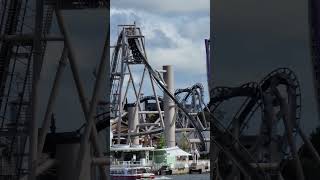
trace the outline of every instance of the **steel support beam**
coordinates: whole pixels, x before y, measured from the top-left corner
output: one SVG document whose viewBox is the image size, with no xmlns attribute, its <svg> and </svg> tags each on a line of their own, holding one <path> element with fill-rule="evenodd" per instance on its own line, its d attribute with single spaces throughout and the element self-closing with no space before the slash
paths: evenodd
<svg viewBox="0 0 320 180">
<path fill-rule="evenodd" d="M 38 131 L 37 122 L 37 113 L 38 115 L 37 106 L 38 86 L 40 78 L 41 67 L 42 57 L 42 52 L 41 39 L 40 39 L 42 32 L 43 10 L 44 6 L 43 5 L 43 0 L 37 0 L 36 3 L 36 11 L 35 20 L 34 35 L 33 46 L 34 48 L 33 61 L 32 94 L 31 111 L 30 134 L 29 155 L 30 153 L 29 160 L 29 175 L 28 180 L 36 180 L 37 158 Z"/>
<path fill-rule="evenodd" d="M 102 157 L 103 155 L 97 139 L 97 132 L 96 128 L 93 124 L 94 117 L 93 117 L 97 103 L 98 98 L 100 94 L 101 88 L 102 79 L 103 75 L 107 74 L 106 69 L 107 64 L 105 58 L 107 50 L 106 43 L 103 50 L 102 57 L 100 63 L 99 70 L 96 81 L 92 98 L 91 103 L 90 109 L 84 93 L 84 87 L 80 79 L 79 74 L 74 55 L 73 49 L 70 42 L 69 38 L 66 32 L 65 27 L 62 16 L 60 10 L 56 10 L 57 21 L 61 32 L 65 38 L 65 44 L 68 50 L 68 55 L 72 73 L 74 78 L 81 105 L 83 111 L 86 119 L 87 123 L 84 134 L 81 140 L 80 150 L 79 155 L 79 162 L 76 164 L 78 165 L 75 177 L 76 180 L 81 179 L 81 171 L 84 162 L 83 158 L 85 153 L 89 150 L 86 146 L 91 143 L 89 143 L 89 137 L 91 137 L 92 143 L 94 147 L 98 157 Z M 106 180 L 107 178 L 104 167 L 99 167 L 102 180 Z M 107 36 L 107 40 L 105 42 L 109 42 L 109 36 Z"/>
<path fill-rule="evenodd" d="M 55 77 L 52 88 L 50 94 L 47 106 L 46 111 L 40 132 L 38 149 L 38 153 L 41 154 L 45 141 L 47 133 L 49 130 L 50 123 L 50 119 L 53 109 L 56 99 L 56 97 L 58 93 L 58 89 L 60 85 L 61 77 L 62 79 L 63 70 L 65 69 L 67 58 L 67 51 L 66 47 L 64 47 L 57 71 Z"/>
<path fill-rule="evenodd" d="M 129 133 L 131 134 L 127 133 L 119 133 L 113 135 L 115 136 L 132 136 L 130 137 L 135 136 L 139 136 L 151 134 L 155 133 L 159 133 L 163 132 L 163 129 L 161 128 L 157 128 L 159 129 L 155 129 L 148 131 L 147 131 L 136 133 Z"/>
<path fill-rule="evenodd" d="M 296 147 L 295 141 L 293 135 L 292 117 L 293 118 L 291 114 L 290 115 L 289 107 L 285 98 L 281 96 L 279 90 L 275 90 L 275 92 L 280 100 L 280 107 L 283 115 L 283 119 L 289 146 L 290 146 L 290 150 L 294 159 L 296 168 L 296 175 L 298 180 L 304 180 L 303 170 L 302 167 L 301 163 Z"/>
<path fill-rule="evenodd" d="M 138 114 L 159 114 L 159 112 L 160 111 L 139 111 Z M 164 111 L 161 111 L 160 113 L 164 113 Z"/>
<path fill-rule="evenodd" d="M 312 143 L 307 136 L 302 130 L 299 126 L 298 129 L 298 131 L 302 139 L 305 143 L 310 152 L 315 160 L 318 164 L 320 167 L 320 157 L 317 151 L 312 144 Z"/>
<path fill-rule="evenodd" d="M 17 35 L 1 35 L 0 37 L 0 41 L 8 41 L 18 43 L 32 43 L 35 37 L 35 35 L 33 34 L 24 34 L 20 35 L 21 34 Z M 42 36 L 40 37 L 40 41 L 64 41 L 64 38 L 60 36 L 46 35 L 48 36 Z"/>
<path fill-rule="evenodd" d="M 38 175 L 39 175 L 44 172 L 56 165 L 58 164 L 58 161 L 55 159 L 49 159 L 43 163 L 39 166 L 38 167 L 36 173 Z"/>
<path fill-rule="evenodd" d="M 124 45 L 125 43 L 123 38 L 121 43 L 123 44 L 122 46 L 124 49 L 122 50 L 121 59 L 122 62 L 121 63 L 120 82 L 119 87 L 120 85 L 119 91 L 118 106 L 119 114 L 119 118 L 117 124 L 117 131 L 120 132 L 121 132 L 121 127 L 122 117 L 121 117 L 123 109 L 122 98 L 122 91 L 124 80 L 124 73 L 125 69 L 124 62 L 124 58 L 126 54 L 124 53 L 127 51 L 123 50 L 128 47 L 125 47 Z M 117 143 L 120 144 L 120 136 L 118 136 L 117 139 Z"/>
<path fill-rule="evenodd" d="M 137 127 L 146 126 L 160 126 L 160 123 L 141 123 L 136 125 Z"/>
<path fill-rule="evenodd" d="M 149 73 L 149 77 L 151 82 L 152 88 L 155 98 L 158 112 L 161 124 L 161 125 L 164 129 L 164 121 L 160 105 L 156 90 L 155 91 L 154 81 L 153 83 L 153 78 L 150 72 Z"/>
</svg>

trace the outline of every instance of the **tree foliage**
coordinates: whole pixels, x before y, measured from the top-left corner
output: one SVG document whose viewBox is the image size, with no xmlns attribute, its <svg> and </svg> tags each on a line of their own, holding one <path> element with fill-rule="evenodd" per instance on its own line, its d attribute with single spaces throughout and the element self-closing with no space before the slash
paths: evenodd
<svg viewBox="0 0 320 180">
<path fill-rule="evenodd" d="M 188 152 L 190 149 L 190 145 L 188 140 L 186 136 L 186 133 L 184 132 L 181 139 L 179 143 L 179 147 L 183 150 Z"/>
<path fill-rule="evenodd" d="M 157 146 L 157 149 L 163 149 L 165 146 L 165 139 L 164 134 L 162 134 L 159 139 Z"/>
</svg>

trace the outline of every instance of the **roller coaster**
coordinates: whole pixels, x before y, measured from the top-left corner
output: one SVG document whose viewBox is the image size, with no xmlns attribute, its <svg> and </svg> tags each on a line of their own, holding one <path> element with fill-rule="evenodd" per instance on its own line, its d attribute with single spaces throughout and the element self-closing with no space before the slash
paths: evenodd
<svg viewBox="0 0 320 180">
<path fill-rule="evenodd" d="M 163 104 L 163 98 L 159 97 L 159 99 L 155 89 L 156 85 L 174 102 L 177 107 L 176 122 L 178 128 L 183 128 L 192 127 L 195 131 L 196 137 L 200 139 L 200 144 L 199 148 L 203 150 L 206 149 L 205 146 L 203 132 L 204 128 L 207 127 L 206 121 L 202 115 L 202 123 L 197 116 L 192 115 L 190 110 L 194 111 L 201 112 L 201 107 L 203 103 L 203 86 L 198 84 L 190 89 L 179 90 L 173 93 L 168 90 L 162 76 L 159 71 L 154 70 L 149 63 L 146 55 L 144 37 L 141 32 L 140 28 L 135 25 L 119 25 L 120 31 L 112 56 L 111 65 L 111 104 L 111 109 L 112 119 L 117 120 L 113 123 L 117 123 L 117 130 L 115 136 L 118 136 L 118 143 L 120 143 L 120 136 L 123 116 L 125 119 L 126 112 L 124 111 L 126 104 L 125 100 L 127 99 L 129 85 L 132 85 L 134 92 L 133 96 L 135 97 L 134 103 L 138 111 L 143 111 L 141 104 L 151 100 L 156 101 L 154 110 L 159 118 L 154 123 L 160 123 L 162 128 L 156 129 L 152 129 L 156 127 L 152 125 L 150 129 L 146 127 L 144 131 L 149 131 L 147 132 L 142 132 L 130 135 L 152 134 L 161 132 L 165 130 L 162 113 L 163 109 L 159 104 Z M 152 86 L 153 95 L 141 97 L 142 85 L 147 72 L 149 75 L 150 82 Z M 135 79 L 132 72 L 132 66 L 141 66 L 143 72 L 139 84 L 141 86 L 136 87 Z M 193 108 L 188 110 L 185 108 L 186 100 L 190 97 L 194 97 Z M 178 100 L 179 95 L 183 92 L 187 92 L 182 101 Z M 146 123 L 146 118 L 141 113 L 140 122 Z M 198 99 L 198 105 L 196 105 L 196 99 Z M 127 136 L 130 134 L 121 134 Z M 126 78 L 129 80 L 125 83 Z"/>
<path fill-rule="evenodd" d="M 221 179 L 241 179 L 245 178 L 262 179 L 283 179 L 281 172 L 285 165 L 285 160 L 292 159 L 295 163 L 296 175 L 297 179 L 304 179 L 303 172 L 297 149 L 296 136 L 299 135 L 308 146 L 316 161 L 319 163 L 319 156 L 310 142 L 299 126 L 301 114 L 301 93 L 299 83 L 296 76 L 290 69 L 284 68 L 280 68 L 273 71 L 264 78 L 259 83 L 251 82 L 238 87 L 217 87 L 212 89 L 210 102 L 208 106 L 213 114 L 223 103 L 240 97 L 244 99 L 240 106 L 231 119 L 219 119 L 220 127 L 216 126 L 217 122 L 211 126 L 211 134 L 213 142 L 210 147 L 215 150 L 217 145 L 220 149 L 214 152 L 212 158 L 217 164 L 214 176 Z M 260 118 L 255 115 L 258 111 L 260 115 Z M 256 128 L 253 132 L 250 128 Z M 221 130 L 222 125 L 224 129 Z"/>
<path fill-rule="evenodd" d="M 194 115 L 198 115 L 194 118 L 196 118 L 200 127 L 204 130 L 209 128 L 203 109 L 204 109 L 204 89 L 202 85 L 203 84 L 198 83 L 189 88 L 181 89 L 177 89 L 175 92 L 175 96 L 178 101 L 183 105 L 183 107 L 187 108 L 190 113 L 197 113 Z M 176 123 L 180 124 L 179 125 L 178 127 L 184 128 L 188 128 L 191 124 L 188 122 L 189 120 L 183 113 L 178 110 Z M 191 98 L 191 103 L 189 104 L 187 103 L 189 98 L 190 100 Z M 200 119 L 198 116 L 201 116 L 201 121 Z M 184 94 L 183 98 L 181 95 Z"/>
</svg>

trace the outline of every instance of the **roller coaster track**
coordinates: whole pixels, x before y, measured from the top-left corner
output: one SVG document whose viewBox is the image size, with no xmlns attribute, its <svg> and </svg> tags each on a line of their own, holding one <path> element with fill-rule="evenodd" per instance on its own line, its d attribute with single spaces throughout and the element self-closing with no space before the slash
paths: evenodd
<svg viewBox="0 0 320 180">
<path fill-rule="evenodd" d="M 261 88 L 265 91 L 273 91 L 277 97 L 277 98 L 281 98 L 280 92 L 274 88 L 280 85 L 284 85 L 286 87 L 286 91 L 288 95 L 288 99 L 289 111 L 291 115 L 289 118 L 289 126 L 291 130 L 287 131 L 287 137 L 283 136 L 281 141 L 284 146 L 290 146 L 290 150 L 291 152 L 289 158 L 294 159 L 298 170 L 300 169 L 300 177 L 303 176 L 300 162 L 294 142 L 286 141 L 286 138 L 289 138 L 290 134 L 295 137 L 299 133 L 301 137 L 303 133 L 299 127 L 301 115 L 301 91 L 299 82 L 294 72 L 287 68 L 280 68 L 273 71 L 266 76 L 260 83 Z M 285 163 L 282 163 L 281 169 L 284 167 Z M 288 129 L 288 127 L 285 128 Z M 299 176 L 299 174 L 296 175 Z"/>
<path fill-rule="evenodd" d="M 208 128 L 207 120 L 206 119 L 204 113 L 204 105 L 203 107 L 204 101 L 204 90 L 202 84 L 198 83 L 191 87 L 182 89 L 177 89 L 174 94 L 177 100 L 186 107 L 186 103 L 189 97 L 190 98 L 191 96 L 192 100 L 191 107 L 188 107 L 189 112 L 192 113 L 197 113 L 197 117 L 199 112 L 200 113 L 202 120 L 202 122 L 199 122 L 201 120 L 196 117 L 199 121 L 198 121 L 200 127 L 201 125 L 202 129 L 204 129 Z M 184 113 L 180 113 L 180 111 L 176 112 L 178 113 L 176 122 L 181 128 L 185 128 L 189 126 L 189 124 L 184 122 L 183 119 L 185 118 Z M 183 93 L 185 93 L 184 97 L 182 98 L 181 99 L 179 95 Z M 199 102 L 197 103 L 194 101 L 198 100 Z"/>
<path fill-rule="evenodd" d="M 289 92 L 288 92 L 292 99 L 296 101 L 292 102 L 294 107 L 293 108 L 295 117 L 294 126 L 295 128 L 299 126 L 299 124 L 301 116 L 301 91 L 299 82 L 295 73 L 289 69 L 287 68 L 280 68 L 275 70 L 270 73 L 259 83 L 261 88 L 263 91 L 267 91 L 269 87 L 274 87 L 280 85 L 284 85 L 288 88 Z"/>
<path fill-rule="evenodd" d="M 294 126 L 292 128 L 294 134 L 297 131 L 301 108 L 301 97 L 299 83 L 294 73 L 290 70 L 286 68 L 280 68 L 273 71 L 264 78 L 259 84 L 255 83 L 248 83 L 241 86 L 232 88 L 228 87 L 218 87 L 212 90 L 212 94 L 214 95 L 211 99 L 209 105 L 211 112 L 214 112 L 223 101 L 237 97 L 244 97 L 246 98 L 241 106 L 223 133 L 216 127 L 211 129 L 211 132 L 214 137 L 215 142 L 224 152 L 227 150 L 226 155 L 234 161 L 240 162 L 239 166 L 245 167 L 245 165 L 254 162 L 258 162 L 255 159 L 256 148 L 261 140 L 262 136 L 265 136 L 269 133 L 266 133 L 266 122 L 262 121 L 260 133 L 256 141 L 254 148 L 246 150 L 241 144 L 241 142 L 237 140 L 231 140 L 227 141 L 225 138 L 229 136 L 232 139 L 234 139 L 232 132 L 231 125 L 234 120 L 238 121 L 240 125 L 240 135 L 242 134 L 244 127 L 246 127 L 252 116 L 258 109 L 261 109 L 262 117 L 263 118 L 265 112 L 264 107 L 265 101 L 262 94 L 270 93 L 274 93 L 275 89 L 281 85 L 285 85 L 288 96 L 289 112 L 295 116 L 291 119 Z M 251 158 L 239 160 L 237 153 L 241 152 L 248 155 L 241 155 L 242 157 L 250 155 L 248 156 Z M 282 135 L 282 142 L 284 142 L 288 136 Z M 238 145 L 236 150 L 233 150 L 235 141 Z M 246 168 L 242 169 L 246 172 L 250 172 L 251 170 Z M 278 115 L 284 113 L 282 107 Z M 274 102 L 278 100 L 279 96 L 275 96 Z M 291 154 L 296 153 L 291 150 Z M 216 122 L 212 124 L 215 126 Z M 292 131 L 290 130 L 286 129 L 286 131 Z M 294 148 L 292 145 L 290 149 Z M 232 142 L 230 143 L 224 143 L 226 142 Z M 229 150 L 225 146 L 229 147 Z"/>
<path fill-rule="evenodd" d="M 256 161 L 249 151 L 241 144 L 237 138 L 235 138 L 230 128 L 230 124 L 226 127 L 223 126 L 219 119 L 211 119 L 211 140 L 215 143 L 211 143 L 211 148 L 214 149 L 214 144 L 220 148 L 241 170 L 243 172 L 248 176 L 255 177 L 254 179 L 261 179 L 265 178 L 265 175 L 261 169 L 257 170 L 248 165 L 251 163 L 257 163 Z M 249 105 L 251 108 L 253 103 L 249 103 L 252 98 L 255 102 L 257 98 L 259 93 L 257 90 L 257 83 L 248 83 L 238 87 L 233 88 L 225 87 L 218 87 L 214 89 L 212 94 L 214 95 L 210 100 L 208 107 L 210 108 L 210 112 L 214 112 L 222 102 L 235 97 L 247 97 L 242 106 Z M 243 118 L 238 120 L 241 127 L 243 121 Z M 239 114 L 239 110 L 238 112 L 235 114 Z M 241 109 L 246 109 L 245 107 Z M 235 146 L 237 143 L 237 147 Z M 215 160 L 213 156 L 213 160 Z M 244 111 L 247 112 L 247 110 Z"/>
<path fill-rule="evenodd" d="M 263 106 L 261 102 L 261 94 L 258 83 L 251 82 L 243 85 L 239 87 L 232 88 L 228 87 L 218 87 L 213 90 L 214 95 L 209 104 L 210 110 L 213 112 L 217 109 L 222 102 L 231 99 L 235 97 L 243 97 L 247 98 L 245 100 L 235 115 L 232 119 L 235 120 L 236 118 L 239 122 L 242 130 L 245 127 L 246 123 L 246 119 L 250 119 L 252 115 L 259 107 L 263 110 Z M 230 122 L 226 129 L 230 129 L 231 123 Z"/>
<path fill-rule="evenodd" d="M 203 88 L 202 84 L 198 83 L 189 88 L 179 89 L 176 90 L 174 94 L 176 99 L 179 100 L 179 96 L 178 95 L 184 92 L 188 92 L 183 99 L 182 103 L 181 101 L 180 101 L 182 104 L 186 102 L 187 99 L 196 93 L 200 97 L 202 98 L 201 100 L 199 99 L 201 105 L 203 100 Z M 177 111 L 176 118 L 177 116 L 176 123 L 176 127 L 179 128 L 188 128 L 189 126 L 190 125 L 185 123 L 187 122 L 182 122 L 181 118 L 185 117 L 184 114 L 179 111 Z M 150 100 L 154 100 L 156 99 L 155 96 L 144 96 L 140 98 L 140 103 L 142 103 Z M 137 133 L 137 135 L 143 135 L 147 134 L 151 132 L 154 133 L 159 133 L 163 132 L 163 129 L 159 128 L 161 129 L 156 129 L 146 132 Z M 191 109 L 191 112 L 188 108 L 188 111 L 189 113 L 194 112 L 202 113 L 203 109 L 198 109 L 195 107 Z M 159 102 L 163 102 L 163 98 L 160 96 L 158 96 L 158 98 Z M 205 118 L 204 117 L 204 122 L 202 122 L 200 123 L 206 123 Z M 197 91 L 197 89 L 200 89 L 200 92 Z M 202 124 L 199 126 L 203 127 L 203 125 Z"/>
</svg>

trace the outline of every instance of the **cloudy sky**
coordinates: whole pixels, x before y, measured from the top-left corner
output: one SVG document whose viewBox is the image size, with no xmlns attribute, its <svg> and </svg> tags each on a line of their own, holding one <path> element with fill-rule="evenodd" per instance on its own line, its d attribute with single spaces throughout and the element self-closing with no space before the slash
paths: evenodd
<svg viewBox="0 0 320 180">
<path fill-rule="evenodd" d="M 248 81 L 258 81 L 274 69 L 281 67 L 287 67 L 291 69 L 295 72 L 299 79 L 302 93 L 302 112 L 301 125 L 308 133 L 320 124 L 319 123 L 312 81 L 312 74 L 309 43 L 308 12 L 308 1 L 290 0 L 283 0 L 279 1 L 275 0 L 264 1 L 250 0 L 216 0 L 211 3 L 213 8 L 211 12 L 211 33 L 211 37 L 214 37 L 214 55 L 213 59 L 214 63 L 214 81 L 217 85 L 232 86 L 236 86 Z"/>
<path fill-rule="evenodd" d="M 146 41 L 146 49 L 148 58 L 151 65 L 156 69 L 161 69 L 163 65 L 173 65 L 175 76 L 175 88 L 185 88 L 194 84 L 200 81 L 206 88 L 207 83 L 206 74 L 206 65 L 204 39 L 209 38 L 210 32 L 210 11 L 209 0 L 200 0 L 153 1 L 143 0 L 139 1 L 121 0 L 112 0 L 110 16 L 111 20 L 111 44 L 115 43 L 119 31 L 117 25 L 122 24 L 132 24 L 135 22 L 141 29 Z M 146 85 L 144 95 L 150 95 L 151 88 Z M 136 73 L 138 81 L 140 75 Z"/>
</svg>

